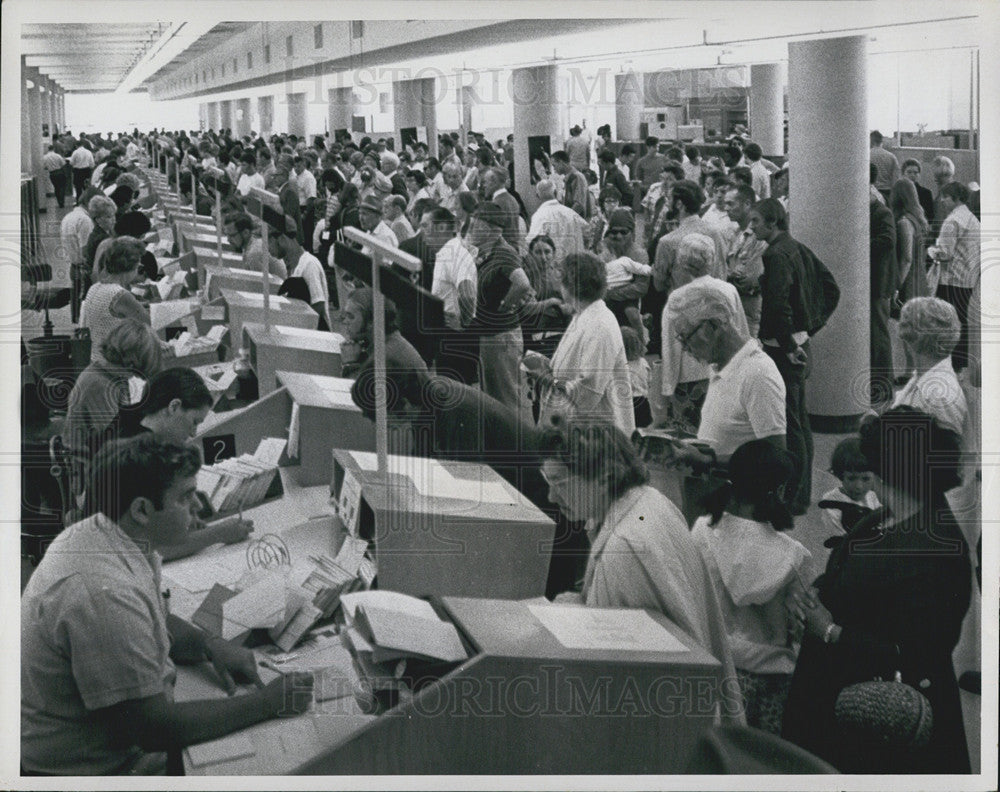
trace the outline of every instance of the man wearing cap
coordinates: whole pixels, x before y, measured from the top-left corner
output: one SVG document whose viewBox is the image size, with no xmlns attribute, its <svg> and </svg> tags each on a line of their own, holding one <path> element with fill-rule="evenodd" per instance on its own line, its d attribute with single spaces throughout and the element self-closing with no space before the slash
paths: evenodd
<svg viewBox="0 0 1000 792">
<path fill-rule="evenodd" d="M 362 200 L 358 210 L 358 214 L 361 225 L 361 229 L 367 233 L 371 234 L 384 243 L 392 247 L 398 247 L 398 240 L 392 229 L 383 221 L 383 204 L 375 195 L 369 195 Z M 368 254 L 367 248 L 363 248 L 362 253 Z"/>
<path fill-rule="evenodd" d="M 569 254 L 584 252 L 583 230 L 587 228 L 587 222 L 570 208 L 561 204 L 556 198 L 556 187 L 550 180 L 542 180 L 535 187 L 537 196 L 541 202 L 532 217 L 526 240 L 529 245 L 534 238 L 543 234 L 548 235 L 555 244 L 554 260 L 559 263 Z"/>
<path fill-rule="evenodd" d="M 590 167 L 590 142 L 589 138 L 582 135 L 583 129 L 578 125 L 574 125 L 570 130 L 570 136 L 565 142 L 565 150 L 573 167 L 579 170 L 584 170 Z"/>
<path fill-rule="evenodd" d="M 477 292 L 476 315 L 469 328 L 480 335 L 481 384 L 485 393 L 512 407 L 526 420 L 531 415 L 519 362 L 523 352 L 523 336 L 520 326 L 521 309 L 532 293 L 529 279 L 521 266 L 519 254 L 502 236 L 506 219 L 504 210 L 489 201 L 478 208 L 473 216 L 466 238 L 466 244 L 474 249 L 477 269 Z"/>
<path fill-rule="evenodd" d="M 292 278 L 300 278 L 304 280 L 309 292 L 309 304 L 320 316 L 318 328 L 322 330 L 331 330 L 329 310 L 329 287 L 325 271 L 317 258 L 303 248 L 297 237 L 297 228 L 293 218 L 285 217 L 285 228 L 280 230 L 271 227 L 268 236 L 268 245 L 270 254 L 283 260 Z"/>
</svg>

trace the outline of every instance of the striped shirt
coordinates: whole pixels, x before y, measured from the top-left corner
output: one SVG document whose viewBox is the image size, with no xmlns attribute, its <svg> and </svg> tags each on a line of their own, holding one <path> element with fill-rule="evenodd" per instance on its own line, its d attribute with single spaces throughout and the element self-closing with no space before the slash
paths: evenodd
<svg viewBox="0 0 1000 792">
<path fill-rule="evenodd" d="M 941 284 L 970 289 L 975 288 L 980 264 L 980 223 L 965 204 L 960 204 L 946 217 L 935 245 L 940 251 L 938 258 L 943 264 L 940 280 Z"/>
</svg>

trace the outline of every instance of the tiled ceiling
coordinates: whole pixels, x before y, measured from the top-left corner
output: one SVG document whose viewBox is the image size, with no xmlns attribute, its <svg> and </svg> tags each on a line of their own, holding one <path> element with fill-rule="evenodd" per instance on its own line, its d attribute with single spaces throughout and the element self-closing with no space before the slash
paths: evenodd
<svg viewBox="0 0 1000 792">
<path fill-rule="evenodd" d="M 70 93 L 94 93 L 114 91 L 149 51 L 162 45 L 162 40 L 171 25 L 154 23 L 80 23 L 24 24 L 21 33 L 21 51 L 27 66 L 33 67 Z M 246 22 L 222 22 L 199 37 L 184 51 L 163 67 L 168 71 L 195 55 L 216 45 L 253 23 Z"/>
</svg>

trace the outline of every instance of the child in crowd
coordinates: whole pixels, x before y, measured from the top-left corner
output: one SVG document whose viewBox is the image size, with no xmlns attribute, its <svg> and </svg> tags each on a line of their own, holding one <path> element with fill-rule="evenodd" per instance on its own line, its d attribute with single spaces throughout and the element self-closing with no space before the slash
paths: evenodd
<svg viewBox="0 0 1000 792">
<path fill-rule="evenodd" d="M 649 390 L 650 366 L 644 355 L 645 351 L 645 344 L 637 331 L 631 327 L 622 326 L 620 330 L 622 335 L 627 359 L 633 399 L 635 422 L 637 428 L 649 426 L 652 422 L 651 408 L 648 400 Z"/>
<path fill-rule="evenodd" d="M 842 441 L 834 448 L 831 460 L 831 472 L 841 481 L 841 485 L 825 494 L 818 504 L 823 510 L 823 524 L 839 536 L 855 524 L 858 519 L 870 510 L 875 510 L 881 507 L 879 501 L 873 490 L 874 475 L 860 450 L 860 442 L 856 436 Z M 834 505 L 839 503 L 848 504 L 846 508 Z"/>
<path fill-rule="evenodd" d="M 748 725 L 780 735 L 783 711 L 796 661 L 792 641 L 796 628 L 785 609 L 785 601 L 790 592 L 801 590 L 811 555 L 803 545 L 782 532 L 793 528 L 793 517 L 784 497 L 785 486 L 795 470 L 791 456 L 766 440 L 755 440 L 738 447 L 729 461 L 729 483 L 709 498 L 707 505 L 710 513 L 697 519 L 691 534 L 702 555 L 719 596 L 743 698 Z"/>
</svg>

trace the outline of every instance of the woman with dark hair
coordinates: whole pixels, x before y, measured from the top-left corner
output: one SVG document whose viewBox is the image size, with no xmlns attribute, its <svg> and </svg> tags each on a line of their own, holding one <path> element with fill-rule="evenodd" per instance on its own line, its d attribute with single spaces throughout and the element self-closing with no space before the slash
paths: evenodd
<svg viewBox="0 0 1000 792">
<path fill-rule="evenodd" d="M 345 360 L 353 356 L 353 361 L 344 363 L 341 376 L 350 377 L 366 366 L 374 364 L 374 296 L 371 287 L 362 287 L 352 291 L 340 316 L 343 332 L 348 342 L 341 348 Z M 401 335 L 397 323 L 397 310 L 394 302 L 386 297 L 384 304 L 385 345 L 386 351 L 386 369 L 413 371 L 426 375 L 428 370 L 425 362 L 410 342 Z"/>
<path fill-rule="evenodd" d="M 542 475 L 548 484 L 549 498 L 570 521 L 585 521 L 591 546 L 581 592 L 560 596 L 556 601 L 576 601 L 595 608 L 647 608 L 662 613 L 723 664 L 723 679 L 717 694 L 723 721 L 742 722 L 742 708 L 718 596 L 681 513 L 662 493 L 648 485 L 648 475 L 631 440 L 610 422 L 569 422 L 545 430 L 541 439 Z"/>
<path fill-rule="evenodd" d="M 727 484 L 707 497 L 709 513 L 697 519 L 691 534 L 705 562 L 719 596 L 746 711 L 748 726 L 780 735 L 783 710 L 795 664 L 795 652 L 792 647 L 793 627 L 785 611 L 785 598 L 790 591 L 801 589 L 800 579 L 811 556 L 806 547 L 782 532 L 793 529 L 793 517 L 784 498 L 784 487 L 795 469 L 790 455 L 766 440 L 754 440 L 740 446 L 730 458 Z"/>
<path fill-rule="evenodd" d="M 833 549 L 824 572 L 815 582 L 815 589 L 793 600 L 794 613 L 804 621 L 805 633 L 785 711 L 783 736 L 824 759 L 845 773 L 970 773 L 970 765 L 952 656 L 970 600 L 972 571 L 969 550 L 944 494 L 959 482 L 960 445 L 958 435 L 942 427 L 933 417 L 908 407 L 897 407 L 861 425 L 860 448 L 878 477 L 877 494 L 884 508 L 859 521 Z M 898 671 L 902 682 L 923 694 L 931 705 L 933 724 L 927 744 L 919 748 L 891 747 L 847 732 L 835 719 L 835 701 L 844 687 L 878 678 L 891 680 Z"/>
<path fill-rule="evenodd" d="M 617 320 L 603 299 L 606 288 L 605 265 L 591 253 L 571 254 L 564 259 L 560 286 L 564 303 L 572 309 L 574 314 L 551 360 L 537 353 L 525 353 L 524 365 L 541 386 L 544 395 L 542 417 L 562 411 L 577 417 L 611 422 L 630 436 L 635 428 L 630 379 L 624 345 Z"/>
</svg>

